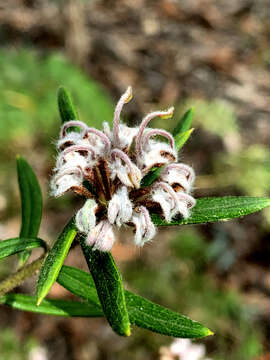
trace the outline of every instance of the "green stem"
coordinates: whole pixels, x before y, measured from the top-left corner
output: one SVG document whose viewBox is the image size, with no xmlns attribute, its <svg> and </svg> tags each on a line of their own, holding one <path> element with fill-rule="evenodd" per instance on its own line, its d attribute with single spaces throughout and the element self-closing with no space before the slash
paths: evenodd
<svg viewBox="0 0 270 360">
<path fill-rule="evenodd" d="M 7 278 L 4 281 L 0 282 L 0 296 L 1 296 L 10 291 L 19 285 L 27 279 L 31 277 L 36 274 L 37 271 L 40 270 L 46 256 L 46 253 L 39 258 L 33 262 L 19 270 L 14 274 L 11 275 Z"/>
</svg>

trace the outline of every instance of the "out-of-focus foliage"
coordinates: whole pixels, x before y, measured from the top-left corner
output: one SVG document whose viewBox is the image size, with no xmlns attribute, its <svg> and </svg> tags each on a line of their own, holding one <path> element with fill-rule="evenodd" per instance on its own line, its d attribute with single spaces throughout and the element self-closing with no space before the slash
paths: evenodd
<svg viewBox="0 0 270 360">
<path fill-rule="evenodd" d="M 211 133 L 216 135 L 223 136 L 234 133 L 238 132 L 238 128 L 236 116 L 233 107 L 228 103 L 223 100 L 216 99 L 212 101 L 208 101 L 200 99 L 189 99 L 180 107 L 179 112 L 184 112 L 181 110 L 193 107 L 194 109 L 194 115 L 193 126 L 195 127 L 200 126 Z"/>
<path fill-rule="evenodd" d="M 259 196 L 269 194 L 270 184 L 270 151 L 266 146 L 257 144 L 259 145 L 253 145 L 235 152 L 222 154 L 220 154 L 214 158 L 214 178 L 213 180 L 217 186 L 221 186 L 223 187 L 233 185 L 241 191 L 244 195 Z M 268 225 L 270 224 L 270 213 L 269 209 L 264 209 L 263 212 Z"/>
<path fill-rule="evenodd" d="M 220 154 L 215 160 L 215 172 L 217 175 L 217 184 L 223 186 L 233 184 L 240 188 L 243 193 L 253 196 L 261 196 L 267 194 L 270 188 L 270 153 L 269 149 L 262 145 L 254 145 L 231 154 Z"/>
<path fill-rule="evenodd" d="M 0 333 L 0 343 L 1 359 L 6 360 L 12 359 L 13 360 L 29 360 L 29 354 L 32 348 L 36 347 L 36 340 L 31 339 L 27 339 L 25 340 L 23 345 L 19 342 L 14 330 L 13 329 L 5 328 L 7 329 L 2 329 Z"/>
<path fill-rule="evenodd" d="M 48 139 L 56 132 L 56 122 L 58 118 L 56 99 L 57 90 L 60 85 L 64 85 L 69 88 L 74 96 L 75 103 L 80 110 L 80 116 L 85 122 L 99 128 L 103 120 L 111 123 L 113 111 L 112 102 L 98 84 L 85 76 L 78 68 L 71 64 L 61 54 L 54 54 L 43 56 L 29 50 L 23 49 L 16 51 L 9 51 L 1 52 L 0 61 L 1 82 L 0 83 L 0 132 L 1 148 L 6 143 L 11 141 L 21 143 L 27 143 L 35 133 L 40 134 Z"/>
</svg>

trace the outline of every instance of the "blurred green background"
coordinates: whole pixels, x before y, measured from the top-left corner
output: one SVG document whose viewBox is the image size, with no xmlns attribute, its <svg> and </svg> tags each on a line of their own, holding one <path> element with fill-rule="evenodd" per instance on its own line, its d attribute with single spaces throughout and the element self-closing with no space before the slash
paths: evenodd
<svg viewBox="0 0 270 360">
<path fill-rule="evenodd" d="M 15 164 L 15 158 L 18 153 L 25 157 L 34 168 L 42 185 L 45 207 L 40 236 L 49 242 L 53 242 L 63 225 L 81 204 L 80 199 L 68 194 L 57 200 L 50 198 L 48 184 L 55 157 L 54 143 L 58 136 L 60 120 L 57 111 L 56 91 L 61 84 L 69 89 L 82 119 L 90 125 L 100 127 L 103 121 L 112 121 L 114 104 L 128 85 L 133 87 L 134 99 L 124 110 L 125 120 L 130 124 L 138 124 L 145 112 L 174 105 L 177 112 L 172 120 L 157 120 L 155 125 L 171 130 L 182 114 L 191 106 L 195 107 L 194 132 L 181 153 L 181 160 L 193 166 L 197 175 L 195 196 L 237 195 L 270 196 L 270 185 L 270 105 L 269 40 L 270 30 L 268 1 L 190 1 L 176 2 L 171 0 L 149 1 L 60 1 L 10 0 L 0 5 L 0 225 L 2 239 L 16 235 L 20 225 L 20 207 Z M 231 222 L 201 226 L 185 226 L 180 229 L 162 229 L 155 240 L 139 251 L 132 244 L 132 233 L 123 231 L 113 253 L 121 269 L 126 286 L 136 292 L 201 322 L 216 332 L 215 336 L 197 342 L 205 344 L 209 359 L 266 360 L 270 352 L 269 336 L 270 332 L 270 279 L 268 270 L 270 257 L 269 235 L 270 231 L 270 211 L 266 211 Z M 135 328 L 130 338 L 122 339 L 113 334 L 104 320 L 60 319 L 23 313 L 0 307 L 0 358 L 6 360 L 20 359 L 43 360 L 56 358 L 69 360 L 122 359 L 160 359 L 159 348 L 170 344 L 172 339 Z M 66 263 L 86 269 L 80 250 L 74 247 Z M 0 262 L 0 272 L 2 278 L 15 269 L 13 259 Z M 26 283 L 17 290 L 33 293 L 36 279 Z M 65 297 L 69 295 L 59 286 L 54 286 L 50 296 Z"/>
</svg>

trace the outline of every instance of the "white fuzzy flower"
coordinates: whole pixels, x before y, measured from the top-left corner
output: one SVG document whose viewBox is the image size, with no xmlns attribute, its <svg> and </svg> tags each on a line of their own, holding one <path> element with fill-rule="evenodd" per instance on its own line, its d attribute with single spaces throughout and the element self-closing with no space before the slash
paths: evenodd
<svg viewBox="0 0 270 360">
<path fill-rule="evenodd" d="M 178 163 L 175 163 L 168 165 L 164 170 L 161 175 L 161 179 L 176 189 L 181 188 L 182 188 L 182 190 L 186 192 L 190 192 L 192 188 L 195 177 L 195 175 L 194 170 L 190 167 L 184 164 Z"/>
<path fill-rule="evenodd" d="M 161 208 L 164 215 L 166 222 L 170 222 L 173 216 L 174 215 L 175 215 L 177 211 L 177 207 L 175 203 L 175 199 L 172 198 L 170 194 L 165 191 L 161 189 L 158 189 L 153 191 L 153 193 L 152 197 L 153 201 L 159 204 Z"/>
<path fill-rule="evenodd" d="M 61 138 L 57 141 L 57 148 L 59 148 L 61 150 L 68 146 L 74 145 L 80 140 L 82 136 L 81 133 L 75 132 L 71 132 L 69 133 L 63 137 L 59 137 Z"/>
<path fill-rule="evenodd" d="M 77 166 L 69 165 L 65 165 L 67 166 L 63 166 L 57 171 L 52 179 L 51 184 L 51 191 L 53 195 L 53 196 L 57 197 L 62 195 L 67 191 L 73 188 L 73 187 L 77 187 L 81 185 L 83 177 L 81 168 Z"/>
<path fill-rule="evenodd" d="M 132 217 L 131 221 L 134 225 L 136 229 L 135 235 L 134 237 L 134 241 L 136 245 L 143 246 L 145 242 L 149 241 L 155 236 L 156 232 L 155 226 L 152 222 L 148 211 L 144 206 L 140 206 L 140 207 L 137 211 L 135 210 Z"/>
<path fill-rule="evenodd" d="M 110 165 L 111 171 L 111 177 L 113 181 L 117 176 L 119 178 L 122 183 L 128 187 L 132 187 L 139 188 L 142 176 L 141 172 L 138 167 L 134 164 L 132 162 L 128 156 L 127 154 L 126 154 L 122 151 L 118 149 L 114 149 L 111 151 L 111 155 L 112 161 Z"/>
<path fill-rule="evenodd" d="M 99 250 L 105 252 L 110 251 L 115 241 L 115 237 L 112 225 L 106 220 L 101 220 L 95 227 L 90 230 L 87 237 L 86 242 L 89 246 L 93 246 L 93 250 Z"/>
<path fill-rule="evenodd" d="M 72 147 L 70 146 L 64 150 L 58 158 L 56 164 L 56 169 L 59 169 L 60 171 L 66 167 L 69 167 L 71 164 L 73 168 L 74 167 L 81 168 L 79 169 L 84 170 L 88 163 L 87 158 L 87 157 L 80 155 L 80 153 L 76 151 L 70 150 L 72 151 L 68 152 Z M 73 148 L 76 146 L 74 144 Z"/>
<path fill-rule="evenodd" d="M 171 148 L 169 144 L 165 143 L 166 142 L 159 143 L 155 141 L 151 141 L 148 147 L 149 151 L 144 151 L 142 152 L 142 156 L 138 158 L 138 161 L 141 165 L 144 173 L 147 173 L 153 167 L 159 167 L 163 165 L 171 163 L 173 161 L 177 161 L 177 155 L 176 151 L 172 148 Z"/>
<path fill-rule="evenodd" d="M 173 115 L 174 108 L 163 111 L 155 111 L 146 116 L 139 127 L 129 127 L 120 123 L 120 117 L 123 106 L 131 100 L 133 90 L 129 87 L 121 97 L 115 109 L 112 131 L 108 123 L 103 123 L 103 131 L 88 127 L 85 123 L 75 120 L 67 122 L 62 126 L 57 144 L 59 153 L 51 182 L 51 191 L 54 196 L 60 196 L 70 189 L 86 198 L 86 202 L 76 215 L 76 224 L 79 231 L 87 235 L 87 243 L 95 249 L 102 251 L 109 251 L 115 240 L 113 230 L 114 226 L 129 225 L 135 227 L 134 244 L 141 246 L 155 236 L 156 230 L 151 218 L 150 212 L 159 212 L 169 223 L 175 215 L 179 214 L 185 218 L 189 217 L 189 211 L 195 204 L 195 200 L 190 194 L 195 177 L 193 169 L 184 164 L 177 164 L 178 156 L 172 135 L 165 130 L 146 128 L 154 117 L 169 118 Z M 152 168 L 162 166 L 163 170 L 159 178 L 149 186 L 141 188 L 141 180 Z M 157 135 L 163 137 L 165 142 L 153 138 Z"/>
<path fill-rule="evenodd" d="M 124 124 L 120 124 L 119 127 L 119 138 L 122 139 L 121 143 L 121 147 L 124 149 L 129 149 L 135 139 L 136 135 L 137 135 L 138 129 L 137 127 L 132 128 L 127 126 Z"/>
<path fill-rule="evenodd" d="M 94 228 L 96 224 L 96 213 L 98 206 L 95 200 L 91 199 L 87 199 L 83 207 L 77 212 L 76 217 L 76 225 L 79 231 L 85 234 L 89 234 L 90 230 Z"/>
<path fill-rule="evenodd" d="M 123 223 L 127 223 L 131 219 L 132 213 L 132 204 L 128 196 L 128 192 L 126 187 L 122 186 L 121 188 L 117 190 L 117 191 L 109 202 L 108 209 L 108 219 L 111 224 L 112 224 L 116 223 L 119 228 Z"/>
</svg>

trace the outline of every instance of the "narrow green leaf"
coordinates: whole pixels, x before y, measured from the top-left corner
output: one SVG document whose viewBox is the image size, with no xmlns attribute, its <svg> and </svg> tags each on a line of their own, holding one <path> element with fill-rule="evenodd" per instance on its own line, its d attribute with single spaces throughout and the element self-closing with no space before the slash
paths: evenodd
<svg viewBox="0 0 270 360">
<path fill-rule="evenodd" d="M 77 233 L 73 217 L 65 227 L 53 246 L 43 264 L 41 268 L 38 280 L 37 289 L 37 305 L 39 305 L 46 295 L 47 295 L 55 281 L 66 257 L 72 243 Z"/>
<path fill-rule="evenodd" d="M 71 97 L 69 93 L 65 88 L 61 86 L 58 91 L 58 105 L 62 123 L 72 120 L 74 120 L 78 119 L 78 114 L 72 102 Z"/>
<path fill-rule="evenodd" d="M 160 166 L 162 167 L 154 167 L 142 178 L 141 182 L 140 187 L 144 187 L 149 186 L 155 181 L 157 180 L 161 173 L 164 168 L 164 166 Z"/>
<path fill-rule="evenodd" d="M 182 225 L 189 224 L 201 224 L 211 222 L 223 221 L 244 216 L 258 211 L 270 205 L 270 199 L 257 197 L 238 196 L 228 196 L 226 197 L 207 197 L 198 199 L 195 207 L 191 210 L 191 214 L 188 219 L 178 218 L 180 219 L 175 219 L 168 223 L 156 214 L 152 214 L 152 220 L 155 225 L 162 226 Z"/>
<path fill-rule="evenodd" d="M 21 216 L 22 218 L 21 223 L 20 238 L 35 238 L 37 237 L 41 221 L 42 213 L 42 195 L 40 187 L 37 179 L 31 167 L 26 160 L 19 156 L 17 156 L 17 167 L 18 181 L 20 190 L 21 202 Z M 31 253 L 31 251 L 25 251 L 19 254 L 18 253 L 19 263 L 21 267 L 27 260 Z"/>
<path fill-rule="evenodd" d="M 153 303 L 144 298 L 127 291 L 125 291 L 126 302 L 130 320 L 131 323 L 143 328 L 169 336 L 192 338 L 207 336 L 213 334 L 210 330 L 198 323 L 190 319 L 175 312 Z M 56 281 L 72 293 L 82 298 L 92 305 L 101 308 L 101 307 L 92 276 L 84 271 L 68 266 L 63 266 Z"/>
<path fill-rule="evenodd" d="M 101 252 L 97 250 L 93 251 L 92 248 L 85 243 L 85 238 L 81 236 L 80 241 L 85 258 L 94 280 L 98 295 L 104 314 L 113 330 L 118 334 L 124 336 L 130 336 L 130 324 L 125 299 L 123 286 L 121 276 L 113 259 L 109 252 Z"/>
<path fill-rule="evenodd" d="M 194 130 L 194 128 L 192 128 L 184 132 L 178 134 L 174 137 L 176 150 L 179 151 L 184 145 L 187 141 Z"/>
<path fill-rule="evenodd" d="M 175 138 L 178 134 L 185 132 L 190 129 L 191 125 L 194 115 L 194 108 L 192 108 L 187 111 L 186 112 L 182 117 L 173 131 L 172 134 Z"/>
<path fill-rule="evenodd" d="M 13 238 L 5 240 L 0 241 L 0 259 L 13 255 L 26 250 L 30 250 L 35 248 L 42 247 L 46 250 L 46 244 L 43 240 L 36 238 L 22 238 L 18 237 L 20 238 Z"/>
<path fill-rule="evenodd" d="M 92 305 L 98 307 L 96 308 L 101 308 L 101 306 L 93 278 L 91 274 L 82 270 L 69 266 L 63 265 L 58 275 L 57 282 L 68 290 L 72 293 L 85 300 Z"/>
<path fill-rule="evenodd" d="M 188 338 L 195 338 L 208 336 L 213 334 L 211 330 L 185 316 L 179 314 L 166 308 L 152 302 L 142 297 L 126 291 L 125 294 L 131 323 L 143 328 L 162 334 L 175 337 Z"/>
<path fill-rule="evenodd" d="M 24 311 L 28 311 L 41 314 L 60 316 L 75 317 L 99 317 L 103 316 L 103 310 L 95 308 L 89 304 L 83 302 L 75 301 L 64 300 L 48 299 L 43 300 L 42 304 L 38 306 L 36 304 L 36 297 L 30 295 L 18 294 L 11 293 L 5 295 L 0 298 L 0 303 L 10 306 L 13 308 Z"/>
</svg>

